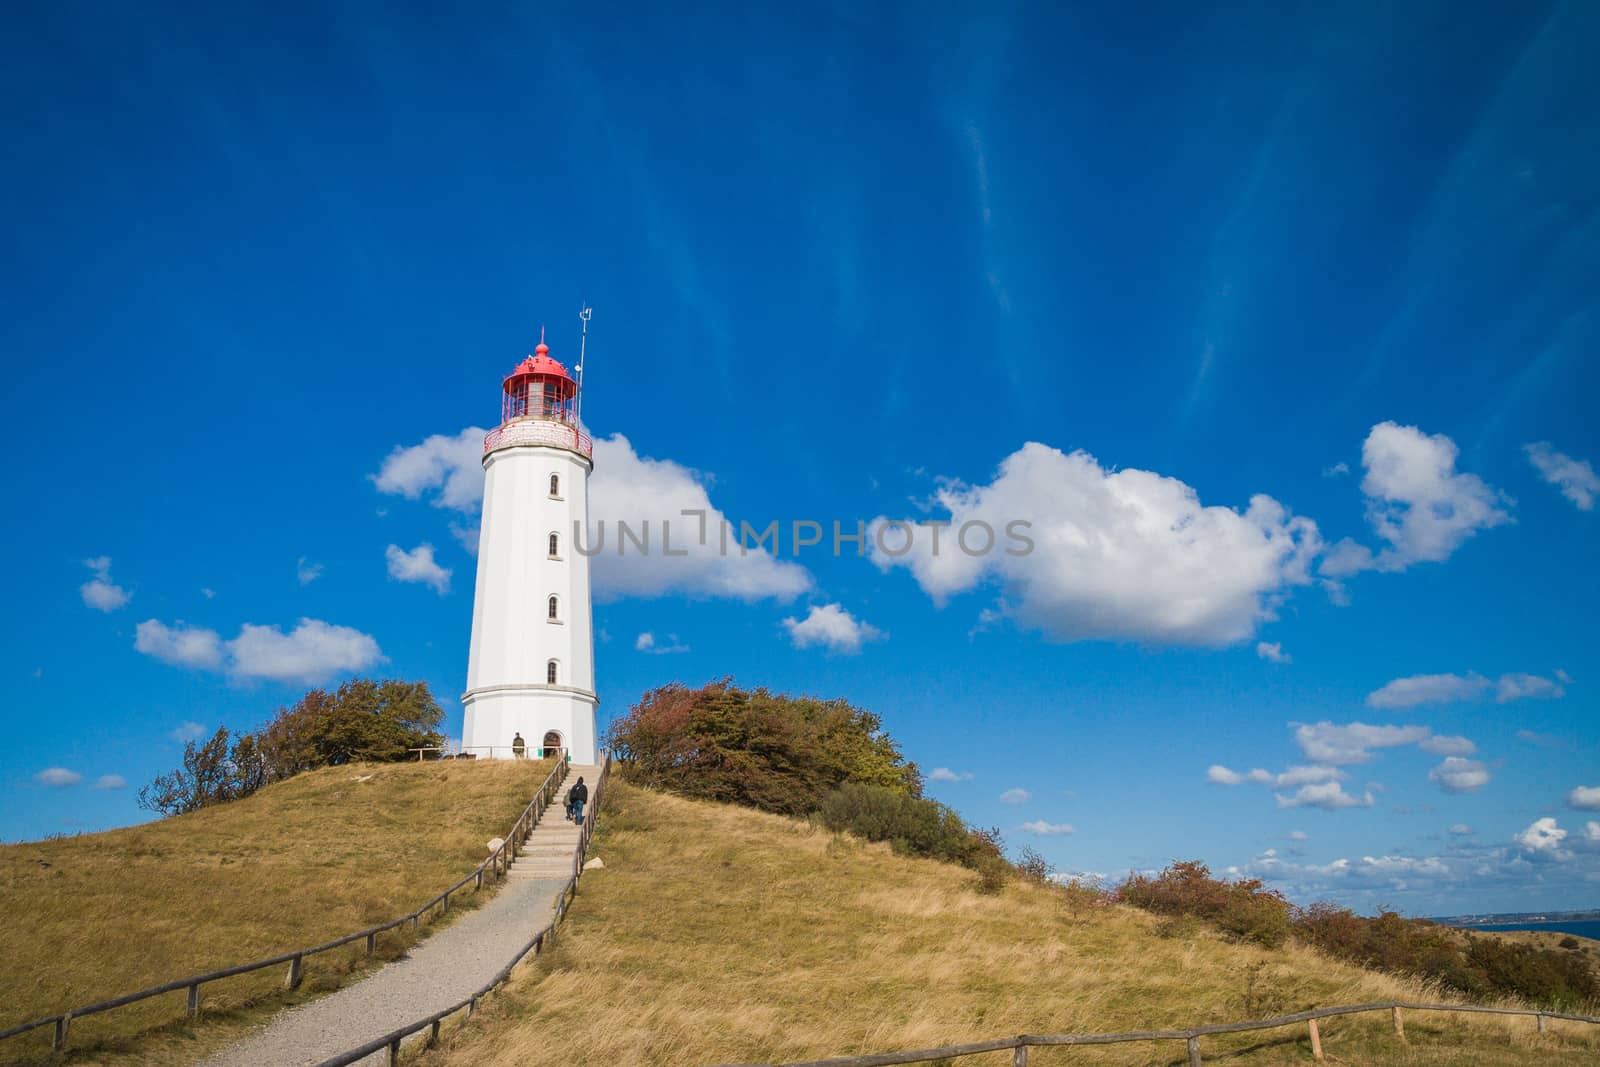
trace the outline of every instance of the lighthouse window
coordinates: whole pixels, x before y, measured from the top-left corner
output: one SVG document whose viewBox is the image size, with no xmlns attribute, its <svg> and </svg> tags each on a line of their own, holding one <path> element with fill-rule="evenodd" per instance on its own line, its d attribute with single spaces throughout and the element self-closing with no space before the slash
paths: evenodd
<svg viewBox="0 0 1600 1067">
<path fill-rule="evenodd" d="M 548 554 L 551 559 L 559 559 L 559 535 L 556 533 L 550 533 L 548 541 Z"/>
<path fill-rule="evenodd" d="M 552 595 L 548 599 L 548 621 L 559 621 L 559 602 L 557 596 Z"/>
<path fill-rule="evenodd" d="M 552 685 L 557 684 L 558 676 L 558 665 L 556 660 L 550 660 L 547 664 L 547 683 Z"/>
<path fill-rule="evenodd" d="M 558 474 L 553 474 L 550 476 L 549 489 L 549 495 L 553 498 L 560 498 L 560 479 Z"/>
</svg>

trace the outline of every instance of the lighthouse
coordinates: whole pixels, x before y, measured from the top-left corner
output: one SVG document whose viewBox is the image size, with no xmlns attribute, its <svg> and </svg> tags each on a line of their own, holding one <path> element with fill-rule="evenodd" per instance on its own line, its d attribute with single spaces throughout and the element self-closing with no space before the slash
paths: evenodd
<svg viewBox="0 0 1600 1067">
<path fill-rule="evenodd" d="M 466 692 L 462 752 L 482 757 L 509 758 L 519 736 L 527 753 L 565 749 L 577 765 L 597 763 L 596 708 L 589 567 L 574 538 L 587 528 L 587 480 L 592 468 L 592 445 L 579 420 L 579 386 L 565 366 L 551 357 L 541 334 L 539 346 L 502 383 L 500 425 L 485 437 L 482 460 L 485 478 Z"/>
</svg>

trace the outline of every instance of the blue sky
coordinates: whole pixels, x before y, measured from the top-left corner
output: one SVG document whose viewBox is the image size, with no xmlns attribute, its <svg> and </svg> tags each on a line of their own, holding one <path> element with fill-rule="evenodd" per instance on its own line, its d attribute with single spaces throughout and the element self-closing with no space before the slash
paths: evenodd
<svg viewBox="0 0 1600 1067">
<path fill-rule="evenodd" d="M 572 362 L 581 304 L 595 306 L 584 412 L 597 444 L 596 514 L 635 519 L 706 505 L 735 523 L 785 523 L 779 555 L 596 560 L 602 720 L 659 683 L 719 678 L 850 699 L 881 713 L 940 799 L 1068 870 L 1113 874 L 1188 857 L 1266 877 L 1294 896 L 1419 913 L 1600 906 L 1596 484 L 1600 258 L 1599 15 L 1576 4 L 1123 11 L 1114 6 L 767 11 L 499 10 L 468 19 L 400 7 L 170 9 L 59 3 L 8 8 L 0 48 L 8 236 L 0 262 L 11 577 L 3 652 L 11 741 L 0 750 L 0 835 L 11 840 L 136 822 L 136 787 L 176 762 L 186 732 L 255 725 L 312 685 L 363 672 L 427 679 L 459 725 L 471 611 L 478 435 L 498 418 L 498 382 L 547 329 L 553 356 Z M 1037 549 L 1026 557 L 791 551 L 791 521 L 1032 521 Z"/>
</svg>

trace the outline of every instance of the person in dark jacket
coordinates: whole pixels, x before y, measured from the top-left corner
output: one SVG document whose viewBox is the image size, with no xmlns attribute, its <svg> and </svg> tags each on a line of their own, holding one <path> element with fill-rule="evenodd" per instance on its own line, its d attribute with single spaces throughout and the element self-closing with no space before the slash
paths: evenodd
<svg viewBox="0 0 1600 1067">
<path fill-rule="evenodd" d="M 581 823 L 583 818 L 583 809 L 588 796 L 588 791 L 582 776 L 579 776 L 577 783 L 569 790 L 567 801 L 570 817 L 574 823 Z"/>
</svg>

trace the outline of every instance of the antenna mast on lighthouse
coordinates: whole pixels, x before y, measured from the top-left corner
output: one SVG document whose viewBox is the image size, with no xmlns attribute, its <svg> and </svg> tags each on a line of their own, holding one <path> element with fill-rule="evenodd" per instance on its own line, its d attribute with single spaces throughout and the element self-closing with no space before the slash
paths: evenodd
<svg viewBox="0 0 1600 1067">
<path fill-rule="evenodd" d="M 586 348 L 587 328 L 592 316 L 592 307 L 584 305 L 578 314 L 582 324 L 580 339 L 580 354 L 575 368 L 577 375 L 577 395 L 575 405 L 574 417 L 580 427 L 582 426 L 581 415 L 581 407 L 583 395 L 582 387 L 584 370 L 586 362 Z"/>
</svg>

